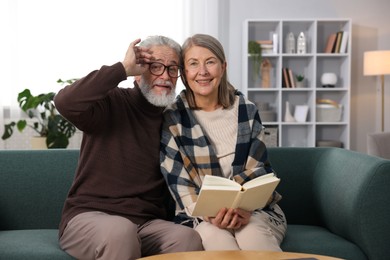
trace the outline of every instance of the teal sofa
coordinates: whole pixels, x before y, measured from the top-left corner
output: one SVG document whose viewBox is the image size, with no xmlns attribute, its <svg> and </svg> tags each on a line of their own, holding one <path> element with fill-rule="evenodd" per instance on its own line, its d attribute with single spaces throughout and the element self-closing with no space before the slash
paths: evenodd
<svg viewBox="0 0 390 260">
<path fill-rule="evenodd" d="M 378 260 L 388 259 L 390 255 L 390 187 L 390 161 L 339 148 L 269 148 L 269 157 L 281 180 L 277 190 L 284 196 L 280 204 L 286 214 L 288 222 L 287 234 L 282 245 L 284 251 L 311 253 L 320 254 L 355 260 L 365 259 Z M 77 163 L 79 150 L 66 150 L 0 151 L 0 259 L 21 259 L 38 260 L 73 259 L 69 255 L 62 251 L 58 244 L 57 229 L 64 200 L 71 184 Z"/>
</svg>

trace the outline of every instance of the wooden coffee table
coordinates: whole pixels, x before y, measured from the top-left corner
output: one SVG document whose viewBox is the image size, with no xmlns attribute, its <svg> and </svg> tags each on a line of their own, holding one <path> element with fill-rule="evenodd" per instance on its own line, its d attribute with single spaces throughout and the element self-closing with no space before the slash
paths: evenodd
<svg viewBox="0 0 390 260">
<path fill-rule="evenodd" d="M 270 260 L 340 260 L 340 258 L 311 254 L 300 253 L 286 252 L 278 252 L 256 251 L 194 251 L 192 252 L 183 252 L 164 254 L 140 258 L 139 260 L 201 260 L 213 260 L 217 259 L 230 260 L 257 260 L 261 259 Z"/>
</svg>

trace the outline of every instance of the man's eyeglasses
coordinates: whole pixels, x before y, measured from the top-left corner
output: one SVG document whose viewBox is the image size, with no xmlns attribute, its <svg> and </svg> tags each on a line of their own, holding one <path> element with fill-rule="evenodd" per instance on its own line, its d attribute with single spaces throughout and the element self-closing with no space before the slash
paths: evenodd
<svg viewBox="0 0 390 260">
<path fill-rule="evenodd" d="M 159 62 L 151 62 L 153 63 L 149 63 L 149 70 L 153 75 L 158 76 L 162 75 L 165 71 L 167 69 L 169 77 L 176 78 L 180 77 L 180 71 L 181 67 L 177 65 L 171 65 L 167 66 Z"/>
</svg>

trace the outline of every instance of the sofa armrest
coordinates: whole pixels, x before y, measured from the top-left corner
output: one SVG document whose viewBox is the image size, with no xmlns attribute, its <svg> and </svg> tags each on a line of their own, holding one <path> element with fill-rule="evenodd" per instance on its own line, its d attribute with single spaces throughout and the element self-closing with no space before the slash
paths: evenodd
<svg viewBox="0 0 390 260">
<path fill-rule="evenodd" d="M 279 203 L 286 215 L 288 224 L 320 226 L 358 245 L 370 260 L 387 259 L 390 254 L 390 248 L 387 243 L 390 239 L 390 226 L 388 222 L 390 215 L 390 160 L 380 158 L 340 148 L 323 147 L 319 148 L 275 147 L 277 148 L 268 148 L 270 162 L 281 180 L 277 190 L 284 197 Z"/>
<path fill-rule="evenodd" d="M 360 153 L 338 148 L 332 148 L 327 150 L 321 157 L 315 170 L 313 182 L 314 188 L 314 196 L 318 210 L 325 227 L 332 232 L 345 238 L 355 243 L 360 246 L 370 259 L 386 259 L 390 254 L 390 248 L 387 243 L 390 239 L 390 225 L 387 223 L 390 218 L 390 194 L 389 190 L 390 182 L 390 160 L 386 160 Z"/>
</svg>

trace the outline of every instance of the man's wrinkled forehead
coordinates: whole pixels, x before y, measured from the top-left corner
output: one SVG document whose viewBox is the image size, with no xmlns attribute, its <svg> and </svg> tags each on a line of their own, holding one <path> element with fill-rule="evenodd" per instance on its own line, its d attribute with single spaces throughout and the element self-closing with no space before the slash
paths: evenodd
<svg viewBox="0 0 390 260">
<path fill-rule="evenodd" d="M 157 61 L 162 63 L 166 65 L 175 64 L 179 64 L 180 60 L 178 55 L 175 50 L 168 46 L 162 45 L 155 45 L 157 46 L 153 46 L 150 48 L 152 52 L 153 60 L 153 61 Z"/>
</svg>

